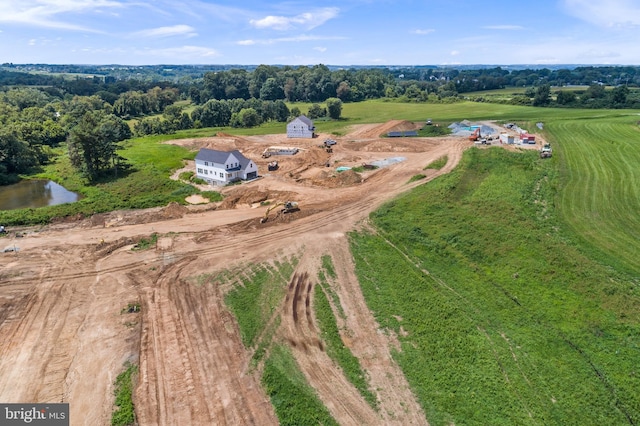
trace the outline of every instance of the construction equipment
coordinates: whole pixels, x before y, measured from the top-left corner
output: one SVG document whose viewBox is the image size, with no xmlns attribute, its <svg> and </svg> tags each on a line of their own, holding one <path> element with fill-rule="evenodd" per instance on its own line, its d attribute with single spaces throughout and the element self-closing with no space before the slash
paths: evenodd
<svg viewBox="0 0 640 426">
<path fill-rule="evenodd" d="M 481 136 L 480 127 L 477 127 L 473 133 L 469 136 L 469 140 L 472 141 L 476 141 L 480 140 Z"/>
<path fill-rule="evenodd" d="M 540 150 L 540 158 L 551 158 L 552 156 L 552 151 L 551 147 L 549 143 L 545 143 L 541 149 Z"/>
<path fill-rule="evenodd" d="M 269 206 L 266 210 L 262 219 L 261 217 L 260 223 L 264 223 L 268 221 L 269 213 L 278 207 L 283 206 L 281 210 L 277 214 L 284 214 L 294 212 L 299 210 L 298 202 L 292 201 L 287 201 L 285 202 L 278 202 L 274 204 Z"/>
<path fill-rule="evenodd" d="M 268 149 L 265 149 L 262 154 L 262 158 L 267 158 L 271 157 L 271 152 L 268 151 Z"/>
<path fill-rule="evenodd" d="M 273 161 L 269 163 L 268 164 L 268 171 L 274 171 L 278 169 L 279 167 L 279 165 L 277 161 Z"/>
</svg>

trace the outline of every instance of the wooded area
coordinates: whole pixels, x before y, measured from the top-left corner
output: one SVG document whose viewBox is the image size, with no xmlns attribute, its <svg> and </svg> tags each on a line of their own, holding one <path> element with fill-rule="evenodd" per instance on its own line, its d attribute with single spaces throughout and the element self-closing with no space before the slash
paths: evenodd
<svg viewBox="0 0 640 426">
<path fill-rule="evenodd" d="M 311 118 L 339 119 L 343 103 L 385 98 L 398 102 L 455 102 L 463 99 L 485 102 L 495 101 L 482 96 L 472 96 L 473 92 L 513 87 L 522 90 L 503 102 L 520 105 L 596 108 L 639 108 L 640 100 L 633 89 L 640 83 L 640 67 L 579 67 L 568 69 L 530 69 L 423 67 L 357 67 L 342 69 L 323 65 L 307 66 L 204 67 L 192 66 L 105 67 L 72 65 L 23 65 L 3 64 L 0 69 L 0 184 L 15 182 L 20 174 L 29 172 L 53 158 L 53 149 L 64 143 L 74 166 L 90 181 L 119 165 L 115 153 L 118 142 L 134 135 L 167 134 L 184 129 L 221 126 L 252 127 L 268 121 L 285 122 L 303 112 Z M 286 104 L 295 102 L 313 103 L 307 112 Z M 588 88 L 576 89 L 567 85 L 582 85 Z M 608 91 L 604 86 L 615 86 Z"/>
</svg>

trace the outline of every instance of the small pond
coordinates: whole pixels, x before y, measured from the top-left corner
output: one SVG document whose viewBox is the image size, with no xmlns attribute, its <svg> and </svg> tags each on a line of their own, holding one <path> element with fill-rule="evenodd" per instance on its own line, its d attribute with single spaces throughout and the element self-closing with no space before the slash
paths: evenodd
<svg viewBox="0 0 640 426">
<path fill-rule="evenodd" d="M 77 201 L 80 197 L 79 195 L 66 189 L 62 186 L 50 180 L 24 180 L 15 184 L 4 186 L 0 186 L 0 210 L 9 210 L 25 208 L 35 208 L 73 202 Z"/>
</svg>

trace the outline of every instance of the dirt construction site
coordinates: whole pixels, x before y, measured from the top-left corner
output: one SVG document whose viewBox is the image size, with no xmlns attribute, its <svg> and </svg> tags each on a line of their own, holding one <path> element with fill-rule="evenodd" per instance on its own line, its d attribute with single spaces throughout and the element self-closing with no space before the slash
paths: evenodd
<svg viewBox="0 0 640 426">
<path fill-rule="evenodd" d="M 25 228 L 1 240 L 20 249 L 0 256 L 0 402 L 69 402 L 71 424 L 107 425 L 114 409 L 114 382 L 128 361 L 139 366 L 133 396 L 137 421 L 140 425 L 269 425 L 279 423 L 260 381 L 260 371 L 250 366 L 252 350 L 243 346 L 237 322 L 223 301 L 229 284 L 194 285 L 194 277 L 294 257 L 299 259 L 293 276 L 282 280 L 288 291 L 277 312 L 280 318 L 274 339 L 289 346 L 303 374 L 337 422 L 344 425 L 427 424 L 427 419 L 391 354 L 398 344 L 393 335 L 381 332 L 360 291 L 345 233 L 366 226 L 369 213 L 399 194 L 454 169 L 466 149 L 474 145 L 467 137 L 409 138 L 382 138 L 389 130 L 413 130 L 418 125 L 405 121 L 353 126 L 345 136 L 321 135 L 313 139 L 288 139 L 283 135 L 240 137 L 228 135 L 168 142 L 189 147 L 240 151 L 258 165 L 260 179 L 219 189 L 225 200 L 214 204 L 195 197 L 190 205 L 171 204 L 163 208 L 115 212 L 33 228 Z M 359 360 L 379 403 L 375 411 L 323 350 L 313 311 L 313 291 L 323 255 L 330 255 L 336 271 L 335 289 L 345 314 L 339 325 L 345 344 Z M 268 205 L 284 201 L 297 201 L 300 210 L 282 215 L 274 208 L 265 224 L 260 222 Z M 300 148 L 296 155 L 261 158 L 262 151 L 274 145 Z M 145 250 L 132 250 L 137 242 L 157 233 L 157 242 Z M 439 171 L 424 167 L 445 155 L 449 161 Z M 331 153 L 319 146 L 328 137 L 338 140 Z M 267 163 L 278 160 L 278 170 L 267 171 Z M 336 172 L 338 166 L 363 169 Z M 417 174 L 425 174 L 425 179 L 409 182 Z M 193 164 L 185 163 L 185 170 L 193 170 Z M 376 169 L 363 166 L 380 163 Z"/>
</svg>

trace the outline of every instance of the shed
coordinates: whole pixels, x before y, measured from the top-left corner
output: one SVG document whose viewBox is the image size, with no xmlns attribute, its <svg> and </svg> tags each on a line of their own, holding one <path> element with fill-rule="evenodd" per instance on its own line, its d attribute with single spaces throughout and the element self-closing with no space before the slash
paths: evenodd
<svg viewBox="0 0 640 426">
<path fill-rule="evenodd" d="M 500 134 L 500 142 L 504 144 L 514 144 L 515 142 L 515 137 L 511 135 L 505 133 L 501 133 L 503 134 Z"/>
</svg>

